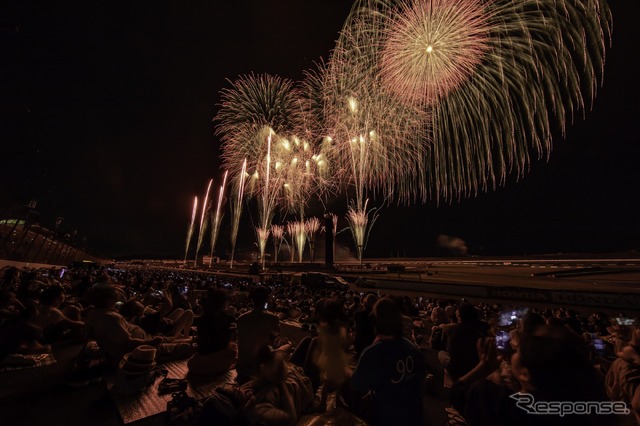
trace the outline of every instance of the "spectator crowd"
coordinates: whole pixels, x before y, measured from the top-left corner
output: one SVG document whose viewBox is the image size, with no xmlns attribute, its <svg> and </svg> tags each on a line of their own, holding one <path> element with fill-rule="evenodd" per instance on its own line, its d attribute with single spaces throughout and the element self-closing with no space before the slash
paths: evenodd
<svg viewBox="0 0 640 426">
<path fill-rule="evenodd" d="M 296 425 L 305 414 L 321 414 L 337 407 L 364 425 L 424 425 L 430 412 L 423 405 L 433 366 L 428 366 L 426 353 L 435 354 L 445 377 L 443 384 L 449 391 L 449 425 L 594 425 L 617 424 L 624 410 L 640 424 L 640 330 L 634 317 L 596 312 L 586 316 L 565 308 L 539 309 L 470 302 L 466 300 L 385 294 L 379 290 L 337 286 L 321 288 L 272 280 L 258 285 L 243 279 L 190 271 L 145 268 L 49 269 L 35 270 L 7 267 L 0 272 L 0 367 L 24 364 L 55 351 L 56 346 L 70 341 L 100 354 L 100 374 L 116 373 L 133 393 L 145 388 L 160 364 L 174 360 L 186 360 L 190 379 L 205 380 L 236 371 L 235 385 L 222 387 L 204 403 L 198 421 L 202 424 Z M 92 378 L 89 369 L 79 367 L 70 376 L 70 382 L 83 384 Z M 306 336 L 300 339 L 288 339 L 284 327 L 298 327 Z"/>
</svg>

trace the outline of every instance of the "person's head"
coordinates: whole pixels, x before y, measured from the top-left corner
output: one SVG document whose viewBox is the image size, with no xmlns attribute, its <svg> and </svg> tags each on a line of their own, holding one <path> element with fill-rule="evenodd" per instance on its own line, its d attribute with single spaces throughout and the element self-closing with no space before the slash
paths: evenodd
<svg viewBox="0 0 640 426">
<path fill-rule="evenodd" d="M 41 293 L 39 297 L 40 303 L 45 306 L 52 306 L 56 307 L 60 305 L 64 300 L 64 290 L 61 286 L 55 285 L 50 285 L 45 288 Z"/>
<path fill-rule="evenodd" d="M 16 285 L 20 278 L 20 270 L 12 266 L 8 266 L 4 271 L 3 277 L 0 282 L 3 290 L 15 290 Z"/>
<path fill-rule="evenodd" d="M 431 318 L 432 322 L 436 325 L 445 324 L 450 321 L 444 309 L 440 307 L 435 307 L 432 312 L 431 314 Z"/>
<path fill-rule="evenodd" d="M 206 296 L 202 301 L 203 313 L 208 315 L 215 314 L 222 312 L 225 308 L 228 300 L 228 293 L 226 290 L 214 287 L 208 289 Z"/>
<path fill-rule="evenodd" d="M 372 293 L 365 295 L 363 303 L 366 309 L 368 310 L 372 310 L 374 306 L 378 299 L 378 297 L 374 294 Z"/>
<path fill-rule="evenodd" d="M 269 297 L 270 291 L 269 287 L 262 286 L 258 286 L 252 290 L 250 296 L 255 310 L 264 310 Z"/>
<path fill-rule="evenodd" d="M 534 312 L 530 311 L 523 316 L 518 325 L 519 330 L 525 333 L 529 334 L 533 334 L 539 329 L 545 326 L 546 322 L 544 316 Z"/>
<path fill-rule="evenodd" d="M 321 308 L 318 313 L 319 320 L 333 327 L 337 326 L 338 322 L 344 319 L 343 305 L 338 299 L 333 298 L 329 299 L 325 299 L 321 306 Z"/>
<path fill-rule="evenodd" d="M 460 323 L 467 323 L 480 320 L 479 312 L 473 304 L 469 303 L 464 303 L 459 305 L 456 313 Z"/>
<path fill-rule="evenodd" d="M 583 388 L 593 387 L 597 380 L 595 372 L 589 360 L 589 352 L 585 342 L 564 327 L 544 326 L 532 334 L 522 333 L 518 349 L 511 358 L 513 374 L 523 387 L 523 391 L 534 391 L 543 396 L 554 398 L 571 398 L 589 391 Z"/>
<path fill-rule="evenodd" d="M 126 318 L 129 319 L 142 315 L 145 308 L 143 304 L 138 301 L 134 299 L 129 299 L 121 305 L 119 310 L 121 315 Z"/>
<path fill-rule="evenodd" d="M 89 297 L 90 302 L 98 309 L 111 309 L 115 307 L 117 302 L 124 299 L 124 294 L 121 289 L 113 285 L 109 285 L 99 284 L 101 285 L 96 285 L 90 290 Z"/>
<path fill-rule="evenodd" d="M 389 298 L 382 298 L 374 304 L 373 312 L 375 319 L 375 327 L 378 335 L 400 337 L 403 335 L 402 322 L 402 313 L 400 308 L 396 302 Z"/>
</svg>

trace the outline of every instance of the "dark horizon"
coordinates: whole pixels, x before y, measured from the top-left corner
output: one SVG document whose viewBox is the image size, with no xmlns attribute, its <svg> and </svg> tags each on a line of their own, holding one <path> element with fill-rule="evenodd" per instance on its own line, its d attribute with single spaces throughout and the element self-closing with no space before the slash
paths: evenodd
<svg viewBox="0 0 640 426">
<path fill-rule="evenodd" d="M 63 216 L 65 229 L 79 231 L 91 252 L 107 258 L 148 253 L 181 258 L 194 195 L 202 197 L 210 177 L 219 182 L 218 140 L 212 119 L 218 109 L 219 90 L 242 74 L 269 73 L 296 80 L 321 57 L 326 59 L 351 6 L 351 1 L 244 0 L 230 4 L 165 2 L 150 9 L 134 4 L 118 5 L 108 2 L 72 2 L 62 6 L 44 2 L 15 2 L 3 7 L 1 33 L 8 59 L 3 84 L 5 120 L 2 131 L 4 167 L 0 167 L 0 215 L 13 206 L 9 215 L 34 198 L 45 225 Z M 636 214 L 640 191 L 640 146 L 633 123 L 640 114 L 637 71 L 640 67 L 634 20 L 640 10 L 638 2 L 610 0 L 613 18 L 612 46 L 607 52 L 604 77 L 591 111 L 575 113 L 574 124 L 568 123 L 566 141 L 557 134 L 549 161 L 534 162 L 524 178 L 510 177 L 504 186 L 465 200 L 408 207 L 386 206 L 372 231 L 365 257 L 389 257 L 398 252 L 412 257 L 438 254 L 437 236 L 441 234 L 462 238 L 472 255 L 594 252 L 625 252 L 640 249 L 640 225 Z M 237 247 L 252 248 L 254 241 L 246 208 L 244 221 Z M 329 211 L 344 212 L 344 199 L 327 202 Z M 349 230 L 339 236 L 341 245 L 350 245 Z M 229 239 L 224 228 L 218 243 L 219 251 Z M 316 217 L 324 213 L 321 203 L 317 203 Z"/>
</svg>

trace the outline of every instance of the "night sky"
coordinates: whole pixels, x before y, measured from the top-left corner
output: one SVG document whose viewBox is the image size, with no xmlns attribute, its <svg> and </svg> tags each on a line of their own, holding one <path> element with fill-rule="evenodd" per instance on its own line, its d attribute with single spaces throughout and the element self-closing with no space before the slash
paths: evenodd
<svg viewBox="0 0 640 426">
<path fill-rule="evenodd" d="M 194 195 L 202 196 L 209 178 L 221 179 L 213 117 L 218 109 L 219 89 L 230 86 L 226 80 L 250 73 L 270 73 L 297 80 L 321 57 L 327 58 L 352 3 L 346 0 L 277 0 L 117 2 L 105 1 L 33 2 L 22 0 L 0 7 L 0 37 L 3 54 L 0 183 L 0 212 L 15 211 L 34 198 L 44 226 L 48 226 L 59 216 L 64 217 L 63 227 L 85 237 L 89 251 L 102 256 L 181 255 Z M 471 254 L 521 254 L 571 252 L 613 252 L 640 249 L 640 145 L 638 140 L 640 53 L 637 43 L 637 18 L 640 8 L 637 0 L 610 0 L 613 17 L 613 46 L 607 53 L 604 82 L 591 112 L 576 114 L 576 122 L 568 128 L 566 141 L 556 137 L 550 161 L 535 163 L 523 180 L 510 179 L 504 188 L 456 203 L 415 207 L 384 207 L 371 235 L 367 256 L 434 255 L 437 234 L 453 235 L 465 240 Z M 253 244 L 247 223 L 238 241 L 239 247 Z M 331 208 L 344 209 L 342 201 L 328 204 Z M 340 242 L 349 245 L 349 234 L 343 233 Z M 218 246 L 228 243 L 224 229 Z"/>
</svg>

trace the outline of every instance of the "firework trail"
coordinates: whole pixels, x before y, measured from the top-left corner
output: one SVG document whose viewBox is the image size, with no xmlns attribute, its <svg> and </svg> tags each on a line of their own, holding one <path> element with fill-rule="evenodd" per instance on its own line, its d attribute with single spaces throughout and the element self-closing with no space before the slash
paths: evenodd
<svg viewBox="0 0 640 426">
<path fill-rule="evenodd" d="M 230 268 L 233 268 L 234 257 L 237 237 L 240 219 L 242 212 L 242 204 L 244 196 L 245 181 L 247 176 L 246 169 L 247 163 L 245 158 L 240 171 L 237 176 L 237 194 L 235 204 L 232 208 L 232 214 L 233 218 L 232 223 L 231 237 L 232 251 L 231 250 Z"/>
<path fill-rule="evenodd" d="M 289 245 L 290 261 L 292 263 L 294 263 L 295 259 L 296 245 L 295 240 L 296 242 L 296 228 L 294 224 L 294 222 L 287 222 L 287 233 L 290 237 L 292 242 L 287 244 Z"/>
<path fill-rule="evenodd" d="M 309 245 L 310 249 L 311 263 L 314 263 L 314 250 L 316 235 L 320 229 L 320 221 L 317 217 L 312 217 L 305 221 L 304 226 L 305 224 L 305 230 L 308 236 Z"/>
<path fill-rule="evenodd" d="M 300 221 L 295 221 L 293 222 L 288 222 L 287 224 L 288 232 L 292 239 L 292 248 L 294 247 L 298 255 L 298 263 L 302 263 L 302 261 L 307 239 L 307 234 L 304 222 Z M 292 257 L 292 263 L 293 261 L 293 255 Z"/>
<path fill-rule="evenodd" d="M 202 207 L 200 223 L 199 231 L 194 262 L 194 266 L 198 265 L 197 264 L 197 260 L 200 249 L 202 245 L 204 235 L 206 231 L 207 222 L 206 219 L 206 212 L 210 207 L 208 201 L 210 190 L 213 183 L 213 178 L 209 182 Z"/>
<path fill-rule="evenodd" d="M 335 247 L 336 245 L 336 237 L 338 232 L 337 228 L 338 224 L 338 215 L 334 214 L 330 214 L 332 221 L 333 226 L 332 231 L 333 236 L 332 241 L 332 249 L 334 262 L 336 259 Z"/>
<path fill-rule="evenodd" d="M 255 230 L 258 242 L 257 242 L 259 249 L 260 256 L 262 268 L 263 270 L 265 267 L 266 260 L 265 257 L 266 246 L 270 233 L 270 229 L 264 229 L 260 227 L 255 227 Z"/>
<path fill-rule="evenodd" d="M 191 240 L 193 233 L 194 226 L 197 209 L 198 202 L 198 198 L 197 195 L 194 199 L 194 202 L 192 211 L 192 215 L 189 227 L 187 233 L 185 248 L 185 254 L 184 261 L 186 264 L 186 261 Z"/>
<path fill-rule="evenodd" d="M 285 231 L 283 225 L 272 224 L 271 227 L 271 234 L 273 239 L 274 251 L 274 263 L 278 263 L 278 257 L 281 247 L 281 246 L 284 241 L 285 237 Z"/>
<path fill-rule="evenodd" d="M 294 223 L 295 235 L 295 239 L 296 247 L 298 255 L 298 263 L 302 263 L 304 251 L 306 246 L 307 234 L 304 221 L 298 221 Z"/>
<path fill-rule="evenodd" d="M 427 147 L 423 168 L 427 173 L 427 180 L 417 179 L 416 185 L 427 190 L 430 197 L 449 200 L 475 194 L 504 184 L 509 173 L 520 177 L 529 169 L 532 159 L 548 158 L 552 147 L 552 132 L 556 126 L 564 133 L 567 121 L 572 122 L 574 111 L 590 108 L 602 79 L 606 44 L 610 36 L 611 17 L 606 2 L 598 0 L 357 0 L 339 38 L 333 60 L 342 68 L 338 74 L 355 75 L 371 73 L 378 84 L 375 89 L 410 109 L 417 109 L 426 113 Z"/>
<path fill-rule="evenodd" d="M 352 204 L 349 208 L 346 215 L 353 238 L 356 245 L 357 255 L 361 265 L 362 265 L 363 254 L 366 247 L 370 231 L 378 217 L 378 213 L 375 213 L 375 208 L 367 211 L 368 200 L 366 200 L 362 209 L 356 207 Z"/>
<path fill-rule="evenodd" d="M 212 225 L 210 246 L 210 257 L 209 266 L 211 267 L 214 251 L 215 245 L 217 241 L 218 236 L 221 222 L 222 218 L 221 211 L 221 206 L 223 201 L 228 171 L 225 171 L 222 184 L 219 189 L 218 202 L 215 214 L 211 221 Z"/>
<path fill-rule="evenodd" d="M 279 192 L 278 182 L 270 182 L 271 176 L 271 144 L 273 133 L 270 129 L 267 139 L 267 152 L 265 160 L 265 167 L 263 188 L 259 205 L 260 211 L 259 210 L 261 225 L 256 228 L 256 232 L 262 266 L 264 270 L 266 261 L 265 255 L 266 245 L 270 232 L 270 228 L 273 217 L 278 192 Z"/>
</svg>

